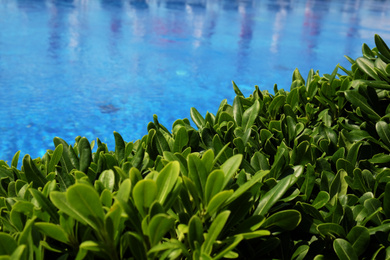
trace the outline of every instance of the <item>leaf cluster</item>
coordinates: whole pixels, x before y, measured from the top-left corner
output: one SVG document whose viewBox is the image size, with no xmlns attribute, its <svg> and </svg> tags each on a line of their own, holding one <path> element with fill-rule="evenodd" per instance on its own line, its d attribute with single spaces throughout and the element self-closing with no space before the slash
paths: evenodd
<svg viewBox="0 0 390 260">
<path fill-rule="evenodd" d="M 10 164 L 0 160 L 0 259 L 7 259 L 216 259 L 232 258 L 251 259 L 385 259 L 390 257 L 390 112 L 390 50 L 379 36 L 375 35 L 376 47 L 372 49 L 363 44 L 363 56 L 354 60 L 347 57 L 351 64 L 350 71 L 338 65 L 332 73 L 321 75 L 312 69 L 305 80 L 297 69 L 293 73 L 290 91 L 274 88 L 274 95 L 257 87 L 249 97 L 245 97 L 233 81 L 233 86 L 236 96 L 232 105 L 223 100 L 216 114 L 208 113 L 203 117 L 194 107 L 190 112 L 195 129 L 188 119 L 176 120 L 170 131 L 159 123 L 157 116 L 147 125 L 148 134 L 134 142 L 125 142 L 119 133 L 115 132 L 115 151 L 109 151 L 106 144 L 98 140 L 90 142 L 85 137 L 77 137 L 74 144 L 70 145 L 60 138 L 53 138 L 55 150 L 50 150 L 41 158 L 32 159 L 28 154 L 23 158 L 21 170 L 17 169 L 19 151 Z"/>
</svg>

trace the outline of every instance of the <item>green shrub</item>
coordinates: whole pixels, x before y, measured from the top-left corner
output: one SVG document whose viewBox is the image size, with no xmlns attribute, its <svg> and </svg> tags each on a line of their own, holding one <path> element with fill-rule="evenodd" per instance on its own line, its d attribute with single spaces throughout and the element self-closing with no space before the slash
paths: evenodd
<svg viewBox="0 0 390 260">
<path fill-rule="evenodd" d="M 191 117 L 197 128 L 193 128 L 188 119 L 174 121 L 172 133 L 159 123 L 157 117 L 147 126 L 148 134 L 135 142 L 126 142 L 115 132 L 115 151 L 108 151 L 107 145 L 97 139 L 97 152 L 92 152 L 95 142 L 90 143 L 86 138 L 77 137 L 73 147 L 58 137 L 54 138 L 55 151 L 50 150 L 41 158 L 33 159 L 28 155 L 24 156 L 21 170 L 17 169 L 19 152 L 14 157 L 10 165 L 0 160 L 0 259 L 217 259 L 227 258 L 258 259 L 388 259 L 390 255 L 390 97 L 390 50 L 379 36 L 375 35 L 376 47 L 372 49 L 363 44 L 363 56 L 356 59 L 347 58 L 352 64 L 351 71 L 339 66 L 330 74 L 321 75 L 311 70 L 306 80 L 295 69 L 290 91 L 275 89 L 275 96 L 256 87 L 251 96 L 245 98 L 237 86 L 233 83 L 236 96 L 232 105 L 223 100 L 216 114 L 208 113 L 203 117 L 195 108 L 191 108 Z"/>
</svg>

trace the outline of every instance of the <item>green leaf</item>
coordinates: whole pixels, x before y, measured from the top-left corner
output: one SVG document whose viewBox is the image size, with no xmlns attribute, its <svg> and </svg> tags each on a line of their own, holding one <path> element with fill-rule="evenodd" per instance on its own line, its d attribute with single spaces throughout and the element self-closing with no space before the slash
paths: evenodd
<svg viewBox="0 0 390 260">
<path fill-rule="evenodd" d="M 125 157 L 125 153 L 126 145 L 121 135 L 115 131 L 114 130 L 115 146 L 115 154 L 118 161 L 119 164 Z"/>
<path fill-rule="evenodd" d="M 197 215 L 193 215 L 190 220 L 188 226 L 189 227 L 188 234 L 188 240 L 192 251 L 193 251 L 197 250 L 196 245 L 200 245 L 203 244 L 204 240 L 203 233 L 203 227 L 202 222 L 198 216 Z"/>
<path fill-rule="evenodd" d="M 199 157 L 195 154 L 190 154 L 188 157 L 188 176 L 194 183 L 198 193 L 202 195 L 204 194 L 204 189 L 206 184 L 207 178 L 207 172 L 205 166 Z"/>
<path fill-rule="evenodd" d="M 284 105 L 286 101 L 286 96 L 284 95 L 280 95 L 278 96 L 277 96 L 273 99 L 268 108 L 268 111 L 271 117 L 271 118 L 275 119 L 277 114 L 278 114 L 280 110 Z"/>
<path fill-rule="evenodd" d="M 334 223 L 322 223 L 324 224 L 320 224 L 317 226 L 317 230 L 324 236 L 337 237 L 345 237 L 346 235 L 343 227 L 338 224 Z"/>
<path fill-rule="evenodd" d="M 59 144 L 55 149 L 50 160 L 47 173 L 50 173 L 55 171 L 55 167 L 58 163 L 60 160 L 62 156 L 63 150 L 63 145 L 61 144 Z"/>
<path fill-rule="evenodd" d="M 145 216 L 148 208 L 149 208 L 156 198 L 157 196 L 157 185 L 155 181 L 149 179 L 145 179 L 140 181 L 134 186 L 133 191 L 133 196 L 135 205 L 138 210 L 142 216 Z"/>
<path fill-rule="evenodd" d="M 172 162 L 168 163 L 159 173 L 156 180 L 157 190 L 157 199 L 163 206 L 164 204 L 166 199 L 171 192 L 176 183 L 179 176 L 180 170 L 180 164 L 177 160 Z"/>
<path fill-rule="evenodd" d="M 113 170 L 109 169 L 104 171 L 100 174 L 99 179 L 102 183 L 104 187 L 105 188 L 111 192 L 113 192 L 114 187 L 115 183 L 115 174 Z"/>
<path fill-rule="evenodd" d="M 97 252 L 103 252 L 104 244 L 97 242 L 89 240 L 87 241 L 85 241 L 80 244 L 79 249 L 82 250 Z"/>
<path fill-rule="evenodd" d="M 88 168 L 90 165 L 92 161 L 92 153 L 90 144 L 87 138 L 83 137 L 79 140 L 78 146 L 78 150 L 80 154 L 80 161 L 79 159 L 80 166 L 79 170 L 85 173 L 88 173 Z"/>
<path fill-rule="evenodd" d="M 135 259 L 140 260 L 145 260 L 149 259 L 147 257 L 145 245 L 143 241 L 143 237 L 140 235 L 134 232 L 126 232 L 122 237 L 130 247 L 130 250 Z"/>
<path fill-rule="evenodd" d="M 227 220 L 230 214 L 230 211 L 223 211 L 215 218 L 211 225 L 209 229 L 205 240 L 201 247 L 201 252 L 210 255 L 212 251 L 213 245 L 216 240 L 224 227 Z"/>
<path fill-rule="evenodd" d="M 356 107 L 359 108 L 368 115 L 372 117 L 375 121 L 379 121 L 380 120 L 380 116 L 369 106 L 365 97 L 364 97 L 355 90 L 349 90 L 344 92 L 345 94 L 346 99 Z"/>
<path fill-rule="evenodd" d="M 233 190 L 224 190 L 215 195 L 210 201 L 207 207 L 207 212 L 210 214 L 208 215 L 212 215 L 218 211 L 224 204 L 232 195 L 233 194 Z"/>
<path fill-rule="evenodd" d="M 54 143 L 56 147 L 61 144 L 63 145 L 63 149 L 62 158 L 60 159 L 62 170 L 66 173 L 70 173 L 70 171 L 74 168 L 75 168 L 70 159 L 69 156 L 70 151 L 69 150 L 69 146 L 63 139 L 56 137 L 53 140 Z"/>
<path fill-rule="evenodd" d="M 380 121 L 376 123 L 376 130 L 379 136 L 384 143 L 390 148 L 390 129 L 389 125 L 385 122 L 384 121 Z"/>
<path fill-rule="evenodd" d="M 202 129 L 205 123 L 205 120 L 201 115 L 196 109 L 192 107 L 190 110 L 190 114 L 191 118 L 195 124 L 198 128 L 198 129 Z"/>
<path fill-rule="evenodd" d="M 244 238 L 242 235 L 238 235 L 234 237 L 234 240 L 225 247 L 219 251 L 217 255 L 212 258 L 215 260 L 220 259 L 227 256 L 227 254 L 228 254 L 233 251 Z"/>
<path fill-rule="evenodd" d="M 234 98 L 233 105 L 233 117 L 237 124 L 237 125 L 241 126 L 242 124 L 242 117 L 244 112 L 243 111 L 243 107 L 241 103 L 241 100 L 239 96 L 237 96 Z"/>
<path fill-rule="evenodd" d="M 149 227 L 149 236 L 151 244 L 151 246 L 154 246 L 160 242 L 163 238 L 166 233 L 173 227 L 175 220 L 175 219 L 165 214 L 157 214 L 150 220 Z"/>
<path fill-rule="evenodd" d="M 271 208 L 285 193 L 290 187 L 296 183 L 299 177 L 303 172 L 303 167 L 301 166 L 294 166 L 292 169 L 293 173 L 285 177 L 281 180 L 270 190 L 262 197 L 261 196 L 260 201 L 254 213 L 254 215 L 260 215 L 265 216 Z"/>
<path fill-rule="evenodd" d="M 223 188 L 231 181 L 234 175 L 237 171 L 241 164 L 243 156 L 242 154 L 238 154 L 231 157 L 221 165 L 221 168 L 225 174 L 225 178 L 223 186 Z"/>
<path fill-rule="evenodd" d="M 228 199 L 228 200 L 225 202 L 229 204 L 240 197 L 243 194 L 247 191 L 257 183 L 259 183 L 263 178 L 265 176 L 269 174 L 269 171 L 259 171 L 248 181 L 246 182 L 242 185 L 236 190 L 234 192 Z"/>
<path fill-rule="evenodd" d="M 387 182 L 385 188 L 383 203 L 383 206 L 384 212 L 387 218 L 390 218 L 390 182 Z"/>
<path fill-rule="evenodd" d="M 187 131 L 185 127 L 183 126 L 181 127 L 180 127 L 176 134 L 173 151 L 176 152 L 182 152 L 182 150 L 188 143 L 189 139 Z"/>
<path fill-rule="evenodd" d="M 76 184 L 71 186 L 66 193 L 66 199 L 69 205 L 73 210 L 75 212 L 84 219 L 85 219 L 88 224 L 96 230 L 100 231 L 103 226 L 104 216 L 103 208 L 100 200 L 99 195 L 96 190 L 92 187 L 88 185 L 84 184 Z"/>
<path fill-rule="evenodd" d="M 246 110 L 245 111 L 242 116 L 242 123 L 241 125 L 245 132 L 249 129 L 251 128 L 255 121 L 258 116 L 258 115 L 260 108 L 260 104 L 258 100 L 256 100 L 251 107 L 250 107 Z"/>
<path fill-rule="evenodd" d="M 63 243 L 69 244 L 69 240 L 68 236 L 62 227 L 58 225 L 51 223 L 40 222 L 34 224 L 38 229 L 41 233 L 50 237 Z"/>
<path fill-rule="evenodd" d="M 225 176 L 223 171 L 221 170 L 213 170 L 215 171 L 211 172 L 207 179 L 206 183 L 205 192 L 205 204 L 208 205 L 209 201 L 217 194 L 223 189 L 224 178 Z"/>
<path fill-rule="evenodd" d="M 333 243 L 333 247 L 337 255 L 340 260 L 358 260 L 358 258 L 353 248 L 349 242 L 343 239 L 339 238 L 337 239 L 335 239 Z"/>
<path fill-rule="evenodd" d="M 236 82 L 232 81 L 233 87 L 234 90 L 237 96 L 241 96 L 244 97 L 244 95 L 243 94 L 235 83 Z"/>
<path fill-rule="evenodd" d="M 42 187 L 43 188 L 47 182 L 46 178 L 45 177 L 32 160 L 30 156 L 28 154 L 24 156 L 23 161 L 23 166 L 25 173 L 28 182 L 33 182 L 33 187 L 36 188 Z"/>
<path fill-rule="evenodd" d="M 384 56 L 388 59 L 390 59 L 390 50 L 389 48 L 383 40 L 378 34 L 375 34 L 375 42 L 376 46 L 381 54 Z"/>
<path fill-rule="evenodd" d="M 54 206 L 52 202 L 47 198 L 39 191 L 33 188 L 30 188 L 29 190 L 30 192 L 37 201 L 43 210 L 50 214 L 50 218 L 51 216 L 51 221 L 55 223 L 59 223 L 59 216 L 57 210 Z"/>
<path fill-rule="evenodd" d="M 12 236 L 6 233 L 2 232 L 0 232 L 0 255 L 11 255 L 17 247 L 17 243 Z"/>
<path fill-rule="evenodd" d="M 299 211 L 295 210 L 284 210 L 275 213 L 266 219 L 262 226 L 262 227 L 267 229 L 273 226 L 276 226 L 281 228 L 285 230 L 289 230 L 289 231 L 293 230 L 298 226 L 301 221 L 301 215 Z"/>
<path fill-rule="evenodd" d="M 11 167 L 17 168 L 19 158 L 20 152 L 19 150 L 18 153 L 17 151 L 13 157 L 11 164 Z"/>
<path fill-rule="evenodd" d="M 369 232 L 367 228 L 362 226 L 354 226 L 348 234 L 346 238 L 350 242 L 352 247 L 357 255 L 359 256 L 363 254 L 369 245 L 370 241 L 370 236 Z"/>
<path fill-rule="evenodd" d="M 378 81 L 380 81 L 380 79 L 377 74 L 374 68 L 375 68 L 374 62 L 364 57 L 359 57 L 361 58 L 356 59 L 357 66 L 358 66 L 360 70 L 361 70 L 372 78 Z"/>
<path fill-rule="evenodd" d="M 324 191 L 320 191 L 317 195 L 317 196 L 313 202 L 312 205 L 314 208 L 319 209 L 325 206 L 328 202 L 330 198 L 330 196 L 328 192 Z"/>
</svg>

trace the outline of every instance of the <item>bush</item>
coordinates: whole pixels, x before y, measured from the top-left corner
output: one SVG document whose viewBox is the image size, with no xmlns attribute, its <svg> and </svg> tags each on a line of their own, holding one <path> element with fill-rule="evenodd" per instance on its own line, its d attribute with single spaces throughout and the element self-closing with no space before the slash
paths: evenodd
<svg viewBox="0 0 390 260">
<path fill-rule="evenodd" d="M 58 137 L 54 138 L 55 151 L 50 150 L 41 158 L 33 159 L 28 155 L 24 156 L 21 170 L 17 170 L 19 151 L 14 157 L 10 165 L 0 160 L 0 259 L 216 259 L 229 258 L 252 259 L 386 259 L 390 257 L 390 115 L 390 50 L 379 36 L 375 35 L 376 47 L 372 49 L 363 44 L 363 56 L 356 59 L 347 58 L 352 64 L 351 71 L 339 66 L 330 74 L 321 75 L 311 70 L 305 82 L 298 70 L 294 70 L 290 92 L 275 88 L 275 96 L 256 87 L 251 96 L 245 98 L 237 86 L 233 83 L 236 96 L 232 105 L 222 102 L 216 114 L 208 113 L 203 117 L 195 108 L 191 108 L 191 117 L 198 129 L 192 127 L 188 119 L 174 121 L 172 133 L 159 123 L 157 117 L 147 126 L 148 132 L 140 141 L 126 143 L 115 131 L 115 151 L 108 151 L 107 145 L 97 139 L 97 152 L 92 152 L 95 142 L 79 136 L 73 146 Z M 339 69 L 347 75 L 339 75 Z"/>
</svg>

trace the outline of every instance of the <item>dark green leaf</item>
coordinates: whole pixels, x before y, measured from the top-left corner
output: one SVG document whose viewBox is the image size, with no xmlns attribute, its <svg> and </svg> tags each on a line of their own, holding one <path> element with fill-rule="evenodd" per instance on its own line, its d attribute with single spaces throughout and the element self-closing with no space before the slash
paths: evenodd
<svg viewBox="0 0 390 260">
<path fill-rule="evenodd" d="M 32 160 L 30 156 L 28 154 L 24 156 L 23 161 L 23 166 L 27 180 L 30 182 L 33 182 L 33 187 L 36 188 L 42 187 L 43 188 L 47 182 L 46 178 L 45 177 L 41 171 L 37 168 L 35 164 Z"/>
<path fill-rule="evenodd" d="M 81 138 L 78 144 L 78 150 L 80 154 L 80 166 L 79 170 L 85 173 L 89 172 L 88 171 L 88 168 L 90 165 L 92 161 L 92 153 L 90 144 L 87 138 L 83 137 L 84 138 Z"/>
<path fill-rule="evenodd" d="M 267 220 L 263 223 L 262 227 L 267 229 L 273 226 L 276 226 L 285 230 L 289 230 L 290 231 L 295 229 L 299 224 L 301 220 L 301 215 L 299 211 L 295 210 L 283 210 L 285 211 L 280 211 L 275 213 L 266 219 Z"/>
<path fill-rule="evenodd" d="M 337 239 L 335 239 L 333 243 L 333 247 L 337 255 L 340 260 L 358 260 L 358 258 L 353 248 L 349 242 L 343 239 L 339 238 Z"/>
</svg>

